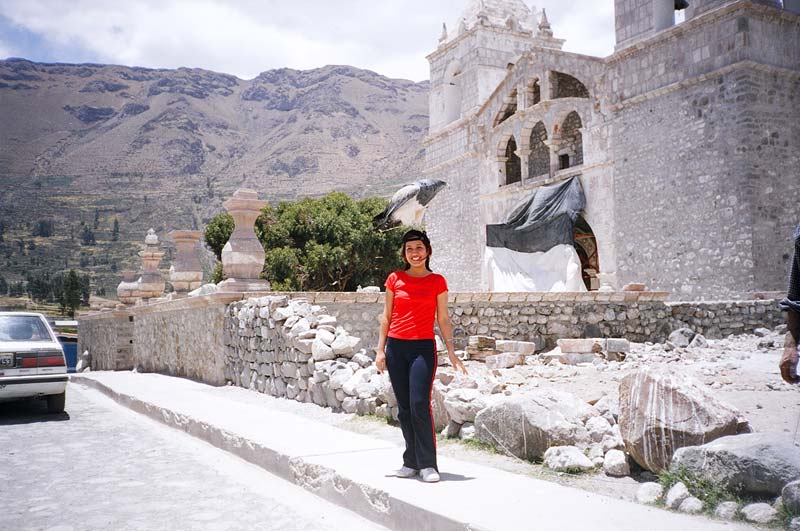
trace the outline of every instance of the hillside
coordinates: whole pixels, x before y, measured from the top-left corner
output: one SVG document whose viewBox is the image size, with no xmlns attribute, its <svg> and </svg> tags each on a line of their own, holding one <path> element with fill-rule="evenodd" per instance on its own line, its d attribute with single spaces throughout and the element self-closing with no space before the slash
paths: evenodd
<svg viewBox="0 0 800 531">
<path fill-rule="evenodd" d="M 250 187 L 272 202 L 340 190 L 356 196 L 388 195 L 398 184 L 419 178 L 423 160 L 421 142 L 428 129 L 428 84 L 393 79 L 348 66 L 331 66 L 308 71 L 282 69 L 265 72 L 251 81 L 199 69 L 164 70 L 88 64 L 78 65 L 36 63 L 19 59 L 0 61 L 0 221 L 5 229 L 0 248 L 0 275 L 14 281 L 27 271 L 53 271 L 73 266 L 93 273 L 96 286 L 115 287 L 120 278 L 114 271 L 139 265 L 135 255 L 148 227 L 155 227 L 161 237 L 174 228 L 201 228 L 209 218 L 222 210 L 221 202 L 238 187 Z M 52 222 L 53 236 L 34 236 L 41 221 Z M 81 240 L 87 227 L 95 235 L 95 246 Z M 114 218 L 120 223 L 118 241 L 111 241 Z"/>
</svg>

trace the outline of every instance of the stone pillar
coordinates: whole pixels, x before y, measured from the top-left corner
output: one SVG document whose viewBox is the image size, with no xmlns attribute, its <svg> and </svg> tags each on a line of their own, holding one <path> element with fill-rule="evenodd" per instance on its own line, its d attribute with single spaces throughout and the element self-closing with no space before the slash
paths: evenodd
<svg viewBox="0 0 800 531">
<path fill-rule="evenodd" d="M 524 149 L 518 149 L 517 153 L 520 159 L 521 169 L 521 182 L 524 182 L 530 179 L 529 159 L 531 151 L 528 147 Z"/>
<path fill-rule="evenodd" d="M 202 267 L 196 252 L 197 243 L 202 235 L 202 231 L 182 230 L 174 230 L 169 233 L 177 248 L 177 255 L 170 269 L 170 281 L 176 294 L 180 296 L 184 295 L 188 292 L 198 288 L 202 285 Z"/>
<path fill-rule="evenodd" d="M 163 295 L 165 287 L 165 281 L 161 273 L 158 269 L 158 265 L 160 261 L 165 253 L 160 248 L 160 242 L 153 228 L 150 228 L 145 239 L 145 248 L 138 253 L 142 260 L 142 273 L 139 282 L 139 289 L 141 298 L 146 299 L 157 298 Z"/>
<path fill-rule="evenodd" d="M 555 174 L 560 168 L 560 164 L 558 156 L 558 147 L 560 144 L 560 138 L 550 137 L 544 141 L 545 145 L 549 148 L 550 158 L 550 170 L 549 174 L 552 179 Z"/>
<path fill-rule="evenodd" d="M 134 305 L 140 297 L 139 290 L 138 274 L 136 271 L 128 270 L 121 272 L 123 279 L 117 287 L 117 295 L 120 302 L 127 305 Z"/>
<path fill-rule="evenodd" d="M 220 290 L 229 292 L 268 291 L 270 287 L 268 282 L 260 278 L 263 269 L 265 256 L 264 250 L 254 231 L 254 224 L 262 209 L 268 202 L 257 199 L 257 193 L 252 190 L 239 189 L 235 192 L 232 198 L 222 204 L 234 219 L 235 228 L 229 240 L 225 245 L 222 251 L 223 273 L 227 280 L 220 283 Z"/>
</svg>

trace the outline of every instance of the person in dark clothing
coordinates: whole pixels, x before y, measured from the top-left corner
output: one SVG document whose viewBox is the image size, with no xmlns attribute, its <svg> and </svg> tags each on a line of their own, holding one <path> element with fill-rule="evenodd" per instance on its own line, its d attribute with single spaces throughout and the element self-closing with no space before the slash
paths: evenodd
<svg viewBox="0 0 800 531">
<path fill-rule="evenodd" d="M 431 407 L 431 395 L 437 364 L 434 330 L 434 318 L 443 336 L 451 364 L 458 371 L 467 372 L 462 362 L 455 354 L 453 339 L 453 328 L 448 315 L 448 290 L 445 278 L 431 271 L 429 264 L 432 251 L 429 239 L 423 231 L 411 230 L 403 236 L 402 258 L 405 264 L 404 270 L 391 273 L 386 281 L 385 306 L 381 321 L 379 341 L 376 351 L 376 366 L 380 372 L 387 369 L 398 404 L 398 416 L 406 447 L 403 457 L 403 466 L 393 474 L 398 477 L 409 478 L 420 475 L 423 481 L 432 483 L 440 480 L 436 456 L 436 438 Z"/>
<path fill-rule="evenodd" d="M 800 383 L 800 378 L 797 373 L 798 363 L 800 356 L 800 313 L 800 224 L 794 232 L 794 253 L 790 276 L 787 298 L 783 299 L 780 303 L 781 308 L 786 310 L 787 333 L 785 338 L 783 355 L 779 364 L 782 378 L 789 383 L 795 384 Z"/>
</svg>

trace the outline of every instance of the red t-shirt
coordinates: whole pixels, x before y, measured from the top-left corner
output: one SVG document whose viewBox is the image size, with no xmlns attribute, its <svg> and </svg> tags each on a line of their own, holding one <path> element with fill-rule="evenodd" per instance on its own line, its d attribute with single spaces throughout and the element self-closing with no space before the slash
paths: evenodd
<svg viewBox="0 0 800 531">
<path fill-rule="evenodd" d="M 394 293 L 392 312 L 388 336 L 396 339 L 413 340 L 434 338 L 434 322 L 437 304 L 437 296 L 448 290 L 446 280 L 442 275 L 431 273 L 424 277 L 412 277 L 404 271 L 397 271 L 390 274 L 385 283 L 385 287 Z"/>
</svg>

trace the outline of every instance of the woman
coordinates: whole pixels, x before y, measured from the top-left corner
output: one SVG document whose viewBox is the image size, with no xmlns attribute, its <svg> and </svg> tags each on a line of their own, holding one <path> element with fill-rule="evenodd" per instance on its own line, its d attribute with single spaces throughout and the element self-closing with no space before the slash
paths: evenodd
<svg viewBox="0 0 800 531">
<path fill-rule="evenodd" d="M 443 276 L 433 273 L 430 268 L 431 245 L 426 233 L 411 229 L 403 236 L 401 253 L 405 266 L 404 270 L 391 273 L 386 281 L 385 306 L 381 321 L 379 343 L 377 348 L 376 365 L 380 372 L 387 368 L 399 408 L 399 419 L 406 446 L 403 456 L 403 466 L 394 474 L 398 477 L 408 478 L 420 475 L 424 482 L 436 482 L 440 480 L 436 459 L 436 441 L 430 401 L 437 360 L 433 326 L 435 318 L 442 333 L 451 363 L 456 370 L 467 373 L 463 363 L 455 355 L 452 326 L 448 314 L 448 300 L 447 285 Z"/>
</svg>

